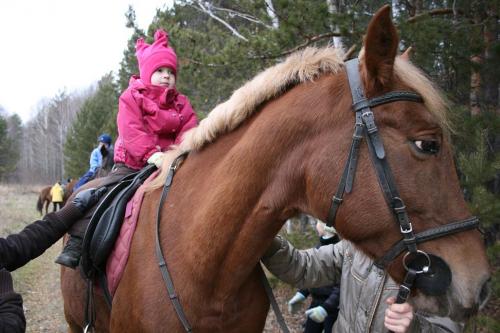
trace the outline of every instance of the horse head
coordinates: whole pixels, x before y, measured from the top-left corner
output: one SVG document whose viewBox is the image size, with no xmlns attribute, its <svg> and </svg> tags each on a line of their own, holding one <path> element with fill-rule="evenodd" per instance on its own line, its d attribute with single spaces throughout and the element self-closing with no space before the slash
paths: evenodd
<svg viewBox="0 0 500 333">
<path fill-rule="evenodd" d="M 465 220 L 469 222 L 471 216 L 460 188 L 455 168 L 445 112 L 446 104 L 438 91 L 425 76 L 410 63 L 406 56 L 401 58 L 396 56 L 399 41 L 397 33 L 390 17 L 390 8 L 386 6 L 377 12 L 369 25 L 360 57 L 358 70 L 366 99 L 355 104 L 369 103 L 395 97 L 395 92 L 405 92 L 405 97 L 376 105 L 368 109 L 375 121 L 378 138 L 371 138 L 372 143 L 378 140 L 382 141 L 382 153 L 392 172 L 392 180 L 400 198 L 412 236 L 448 228 L 452 222 Z M 427 286 L 413 291 L 412 301 L 419 309 L 458 320 L 462 320 L 476 313 L 480 304 L 484 302 L 488 294 L 489 270 L 482 237 L 476 227 L 449 234 L 443 233 L 440 237 L 415 245 L 422 254 L 423 268 L 432 270 Z M 387 171 L 377 170 L 371 161 L 380 159 L 376 147 L 368 149 L 366 141 L 359 145 L 357 166 L 351 186 L 340 202 L 335 218 L 335 224 L 340 234 L 374 259 L 383 258 L 392 247 L 403 238 L 404 228 L 398 224 L 398 216 L 393 212 L 394 204 L 384 193 L 387 189 L 384 184 Z M 322 125 L 317 131 L 316 145 L 322 145 L 310 158 L 306 166 L 307 194 L 304 208 L 324 220 L 329 214 L 330 206 L 340 182 L 350 177 L 341 177 L 349 152 L 353 128 L 341 128 L 335 123 L 344 122 L 345 116 L 350 117 L 350 122 L 354 125 L 354 118 L 351 105 L 353 101 L 348 94 L 337 94 L 333 107 L 336 117 L 318 111 L 316 115 Z M 404 252 L 397 253 L 384 265 L 388 272 L 400 284 L 406 274 Z M 343 75 L 340 82 L 331 82 L 336 91 L 352 91 L 347 76 Z"/>
</svg>

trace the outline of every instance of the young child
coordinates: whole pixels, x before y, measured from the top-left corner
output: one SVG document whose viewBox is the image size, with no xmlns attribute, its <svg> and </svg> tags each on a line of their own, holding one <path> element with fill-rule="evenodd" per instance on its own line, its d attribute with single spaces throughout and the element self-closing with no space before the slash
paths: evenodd
<svg viewBox="0 0 500 333">
<path fill-rule="evenodd" d="M 310 294 L 312 298 L 311 304 L 305 313 L 307 317 L 304 328 L 304 333 L 331 333 L 333 325 L 337 318 L 338 314 L 338 309 L 340 297 L 340 284 L 336 284 L 323 287 L 298 290 L 288 303 L 288 310 L 292 313 L 296 313 L 298 305 L 305 301 Z M 317 248 L 331 244 L 335 244 L 341 240 L 334 229 L 326 226 L 326 224 L 318 220 L 316 226 L 319 237 L 319 242 L 316 247 Z"/>
<path fill-rule="evenodd" d="M 136 53 L 141 77 L 134 76 L 130 79 L 129 86 L 121 95 L 119 101 L 119 110 L 117 118 L 118 132 L 118 137 L 115 144 L 114 155 L 115 166 L 111 174 L 107 176 L 106 183 L 115 182 L 127 175 L 142 168 L 147 164 L 155 164 L 159 169 L 162 164 L 163 154 L 171 145 L 180 143 L 185 132 L 197 125 L 197 119 L 187 97 L 181 94 L 176 90 L 177 58 L 175 51 L 168 45 L 168 34 L 160 29 L 154 34 L 154 41 L 150 46 L 141 37 L 136 44 Z M 81 253 L 81 245 L 85 230 L 90 220 L 91 214 L 87 214 L 88 218 L 83 219 L 74 224 L 69 233 L 71 236 L 62 253 L 56 260 L 57 263 L 73 268 L 78 265 Z"/>
<path fill-rule="evenodd" d="M 58 209 L 57 206 L 59 206 L 59 210 L 60 208 L 61 210 L 64 199 L 64 192 L 63 187 L 62 187 L 60 182 L 56 182 L 53 186 L 50 191 L 51 198 L 53 205 L 53 212 L 54 212 Z"/>
</svg>

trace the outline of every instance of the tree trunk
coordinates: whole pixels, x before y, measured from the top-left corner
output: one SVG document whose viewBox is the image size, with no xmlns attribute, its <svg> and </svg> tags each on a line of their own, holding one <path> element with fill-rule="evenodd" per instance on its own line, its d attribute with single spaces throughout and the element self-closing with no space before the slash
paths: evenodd
<svg viewBox="0 0 500 333">
<path fill-rule="evenodd" d="M 470 59 L 472 64 L 471 68 L 470 85 L 470 111 L 473 116 L 481 113 L 480 99 L 481 87 L 481 79 L 480 68 L 483 63 L 483 57 L 480 55 L 473 55 Z"/>
<path fill-rule="evenodd" d="M 341 12 L 342 2 L 342 0 L 326 0 L 328 8 L 328 12 L 331 14 L 337 14 Z M 335 36 L 333 37 L 332 38 L 332 43 L 335 48 L 343 48 L 343 38 L 339 36 Z M 338 25 L 332 22 L 330 25 L 330 30 L 333 32 L 340 32 Z"/>
</svg>

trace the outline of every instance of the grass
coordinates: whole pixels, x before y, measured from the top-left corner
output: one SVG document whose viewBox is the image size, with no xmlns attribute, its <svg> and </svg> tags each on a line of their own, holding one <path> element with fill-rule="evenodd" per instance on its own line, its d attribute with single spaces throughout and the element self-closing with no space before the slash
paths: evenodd
<svg viewBox="0 0 500 333">
<path fill-rule="evenodd" d="M 36 203 L 38 196 L 38 188 L 34 187 L 14 185 L 0 185 L 0 216 L 0 236 L 5 237 L 10 234 L 21 231 L 26 225 L 41 217 L 36 209 Z M 27 267 L 22 269 L 17 270 L 13 273 L 14 277 L 15 290 L 26 290 L 26 284 L 30 283 L 27 278 L 31 273 L 31 268 Z"/>
<path fill-rule="evenodd" d="M 51 247 L 41 256 L 13 272 L 14 289 L 23 296 L 25 312 L 27 323 L 26 333 L 56 332 L 66 332 L 62 309 L 62 301 L 59 288 L 59 267 L 52 261 L 61 248 L 61 244 L 59 243 Z M 0 184 L 0 237 L 5 237 L 10 234 L 19 232 L 27 225 L 41 218 L 36 208 L 36 203 L 40 187 Z"/>
<path fill-rule="evenodd" d="M 38 188 L 36 187 L 21 186 L 17 185 L 0 185 L 0 234 L 5 235 L 14 232 L 18 232 L 26 225 L 32 222 L 40 216 L 36 209 L 36 203 L 38 196 Z"/>
</svg>

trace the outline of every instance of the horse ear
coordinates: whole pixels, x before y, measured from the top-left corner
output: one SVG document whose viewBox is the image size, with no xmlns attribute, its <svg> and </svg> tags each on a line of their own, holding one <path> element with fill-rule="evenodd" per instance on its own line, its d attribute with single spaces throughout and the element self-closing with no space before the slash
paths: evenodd
<svg viewBox="0 0 500 333">
<path fill-rule="evenodd" d="M 391 7 L 387 5 L 378 10 L 370 22 L 367 31 L 365 39 L 365 65 L 367 73 L 367 80 L 372 88 L 378 89 L 382 89 L 388 85 L 392 80 L 393 66 L 398 46 L 399 40 L 397 32 L 391 18 Z"/>
<path fill-rule="evenodd" d="M 402 60 L 406 61 L 410 61 L 412 51 L 412 47 L 410 47 L 412 46 L 408 47 L 400 57 Z"/>
</svg>

